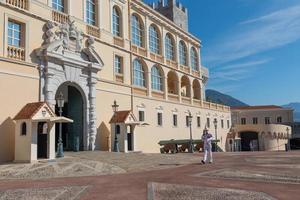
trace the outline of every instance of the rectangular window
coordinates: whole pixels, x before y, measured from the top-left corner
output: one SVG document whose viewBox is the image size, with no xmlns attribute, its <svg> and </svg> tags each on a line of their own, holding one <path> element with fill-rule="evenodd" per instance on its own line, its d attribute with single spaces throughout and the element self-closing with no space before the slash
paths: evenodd
<svg viewBox="0 0 300 200">
<path fill-rule="evenodd" d="M 189 127 L 189 116 L 186 116 L 186 126 Z"/>
<path fill-rule="evenodd" d="M 158 126 L 162 126 L 162 113 L 157 113 L 157 122 Z"/>
<path fill-rule="evenodd" d="M 21 31 L 21 24 L 18 23 L 14 21 L 9 20 L 8 23 L 8 36 L 7 34 L 8 40 L 8 45 L 11 46 L 20 47 L 21 45 L 22 34 Z"/>
<path fill-rule="evenodd" d="M 53 8 L 58 11 L 63 12 L 65 12 L 64 5 L 64 0 L 52 0 L 52 8 Z"/>
<path fill-rule="evenodd" d="M 139 120 L 140 122 L 144 122 L 145 120 L 145 118 L 144 111 L 141 111 L 140 109 L 139 114 Z"/>
<path fill-rule="evenodd" d="M 241 124 L 244 125 L 246 124 L 246 118 L 241 118 Z"/>
<path fill-rule="evenodd" d="M 265 117 L 265 124 L 270 124 L 270 117 Z"/>
<path fill-rule="evenodd" d="M 177 114 L 173 114 L 173 126 L 176 127 L 177 127 Z"/>
<path fill-rule="evenodd" d="M 197 116 L 197 127 L 201 127 L 201 120 L 200 116 Z"/>
<path fill-rule="evenodd" d="M 221 123 L 221 128 L 224 128 L 224 120 L 222 118 Z"/>
<path fill-rule="evenodd" d="M 86 22 L 91 25 L 96 25 L 96 7 L 95 0 L 86 0 Z"/>
<path fill-rule="evenodd" d="M 116 55 L 115 58 L 114 65 L 115 73 L 120 74 L 124 73 L 123 72 L 122 67 L 122 57 Z"/>
<path fill-rule="evenodd" d="M 210 118 L 207 118 L 207 128 L 210 128 Z"/>
<path fill-rule="evenodd" d="M 253 124 L 258 124 L 258 119 L 259 118 L 255 117 L 253 119 Z"/>
<path fill-rule="evenodd" d="M 282 117 L 280 116 L 278 117 L 277 118 L 277 123 L 282 123 Z"/>
<path fill-rule="evenodd" d="M 229 130 L 230 126 L 230 120 L 227 120 L 227 127 Z"/>
</svg>

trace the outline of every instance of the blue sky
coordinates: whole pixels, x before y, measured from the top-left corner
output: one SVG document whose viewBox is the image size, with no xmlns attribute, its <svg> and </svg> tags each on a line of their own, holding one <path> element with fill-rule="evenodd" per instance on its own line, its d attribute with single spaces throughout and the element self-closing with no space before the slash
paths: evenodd
<svg viewBox="0 0 300 200">
<path fill-rule="evenodd" d="M 233 96 L 247 103 L 252 105 L 275 104 L 280 105 L 292 102 L 300 102 L 300 0 L 179 0 L 189 9 L 189 31 L 202 40 L 202 64 L 210 69 L 210 78 L 207 88 L 215 89 Z M 154 2 L 157 0 L 146 0 L 146 2 Z"/>
</svg>

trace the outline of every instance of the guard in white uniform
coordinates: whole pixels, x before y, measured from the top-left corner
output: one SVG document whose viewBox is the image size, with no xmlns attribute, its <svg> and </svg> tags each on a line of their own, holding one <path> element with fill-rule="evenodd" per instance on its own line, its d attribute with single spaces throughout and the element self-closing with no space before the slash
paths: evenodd
<svg viewBox="0 0 300 200">
<path fill-rule="evenodd" d="M 205 128 L 203 132 L 202 139 L 202 140 L 204 144 L 204 157 L 202 161 L 201 161 L 204 165 L 208 160 L 210 164 L 211 163 L 213 162 L 212 151 L 212 146 L 211 142 L 213 139 L 213 138 L 212 134 L 208 133 L 208 130 Z"/>
</svg>

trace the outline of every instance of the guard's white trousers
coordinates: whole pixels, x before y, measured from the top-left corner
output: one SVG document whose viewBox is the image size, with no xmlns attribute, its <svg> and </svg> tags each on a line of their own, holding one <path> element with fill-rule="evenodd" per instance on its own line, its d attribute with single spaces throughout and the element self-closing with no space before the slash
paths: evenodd
<svg viewBox="0 0 300 200">
<path fill-rule="evenodd" d="M 204 162 L 208 162 L 206 161 L 210 162 L 213 162 L 212 151 L 212 150 L 211 146 L 205 146 L 204 149 L 204 160 L 203 158 Z"/>
</svg>

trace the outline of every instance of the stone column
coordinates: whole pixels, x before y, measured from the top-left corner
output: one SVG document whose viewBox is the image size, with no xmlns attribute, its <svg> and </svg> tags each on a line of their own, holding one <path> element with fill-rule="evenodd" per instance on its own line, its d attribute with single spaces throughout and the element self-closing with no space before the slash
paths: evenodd
<svg viewBox="0 0 300 200">
<path fill-rule="evenodd" d="M 164 83 L 164 99 L 167 100 L 168 100 L 168 81 L 167 77 L 164 77 L 163 80 L 164 80 L 163 85 Z"/>
<path fill-rule="evenodd" d="M 179 102 L 182 102 L 181 87 L 181 82 L 179 79 L 177 82 L 177 89 L 179 100 Z"/>
<path fill-rule="evenodd" d="M 152 86 L 151 73 L 151 69 L 149 69 L 149 72 L 147 74 L 147 94 L 150 98 L 152 95 Z"/>
<path fill-rule="evenodd" d="M 89 128 L 89 150 L 95 150 L 95 143 L 97 131 L 96 122 L 96 85 L 97 81 L 96 77 L 93 77 L 93 73 L 90 78 L 89 85 L 89 122 L 88 120 Z"/>
</svg>

